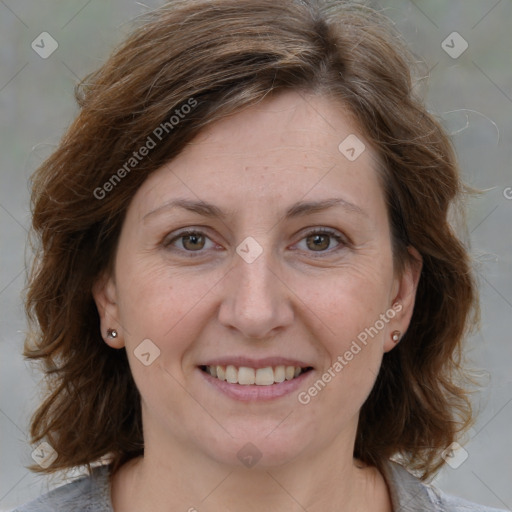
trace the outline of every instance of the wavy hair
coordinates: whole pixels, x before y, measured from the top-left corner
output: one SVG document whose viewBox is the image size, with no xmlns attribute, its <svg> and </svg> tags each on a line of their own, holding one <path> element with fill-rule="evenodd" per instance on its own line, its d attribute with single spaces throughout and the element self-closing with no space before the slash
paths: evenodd
<svg viewBox="0 0 512 512">
<path fill-rule="evenodd" d="M 31 188 L 35 257 L 29 278 L 26 307 L 30 328 L 25 345 L 25 357 L 42 361 L 48 385 L 47 395 L 31 420 L 31 441 L 48 440 L 58 456 L 47 468 L 32 466 L 33 470 L 51 473 L 109 458 L 115 469 L 144 451 L 139 393 L 130 372 L 125 350 L 113 350 L 102 340 L 98 313 L 91 290 L 96 278 L 112 265 L 120 230 L 130 200 L 149 174 L 177 155 L 205 126 L 262 100 L 267 94 L 290 90 L 323 95 L 343 105 L 380 156 L 379 174 L 388 207 L 396 268 L 402 269 L 411 245 L 422 255 L 423 263 L 411 324 L 398 346 L 384 355 L 379 376 L 360 412 L 354 456 L 380 468 L 384 460 L 396 456 L 425 480 L 443 465 L 442 452 L 471 424 L 472 414 L 461 357 L 463 341 L 478 319 L 478 297 L 467 249 L 449 223 L 449 213 L 465 192 L 451 141 L 436 118 L 428 112 L 413 86 L 414 60 L 388 19 L 375 10 L 354 2 L 302 0 L 175 0 L 148 14 L 101 67 L 77 85 L 76 96 L 80 110 L 55 151 L 35 172 Z M 153 149 L 129 168 L 125 166 L 159 126 L 163 135 Z M 194 102 L 194 107 L 174 125 L 169 120 Z"/>
</svg>

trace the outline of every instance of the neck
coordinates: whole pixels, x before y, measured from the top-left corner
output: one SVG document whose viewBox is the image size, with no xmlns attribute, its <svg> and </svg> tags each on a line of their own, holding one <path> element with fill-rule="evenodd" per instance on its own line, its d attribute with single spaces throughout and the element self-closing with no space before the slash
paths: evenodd
<svg viewBox="0 0 512 512">
<path fill-rule="evenodd" d="M 112 499 L 115 512 L 175 510 L 193 512 L 284 510 L 288 512 L 346 511 L 355 512 L 391 512 L 391 505 L 386 485 L 380 473 L 374 468 L 365 466 L 352 457 L 353 442 L 348 444 L 344 435 L 322 450 L 316 450 L 312 453 L 303 453 L 287 463 L 273 466 L 264 466 L 257 464 L 251 468 L 224 464 L 205 456 L 182 443 L 172 443 L 164 449 L 162 441 L 152 443 L 152 436 L 145 432 L 145 455 L 124 465 L 114 477 L 112 484 Z"/>
</svg>

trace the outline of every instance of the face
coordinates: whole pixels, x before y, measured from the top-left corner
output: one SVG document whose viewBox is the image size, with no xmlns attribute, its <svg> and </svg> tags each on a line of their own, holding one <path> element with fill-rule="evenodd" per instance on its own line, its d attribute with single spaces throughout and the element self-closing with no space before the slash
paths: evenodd
<svg viewBox="0 0 512 512">
<path fill-rule="evenodd" d="M 406 331 L 413 307 L 417 278 L 408 265 L 403 275 L 395 275 L 385 200 L 376 171 L 377 155 L 341 106 L 327 98 L 285 92 L 223 120 L 199 135 L 179 156 L 155 172 L 140 187 L 129 206 L 119 241 L 114 273 L 97 284 L 94 293 L 104 332 L 116 327 L 119 337 L 106 341 L 117 349 L 125 346 L 134 378 L 141 395 L 146 449 L 158 446 L 160 451 L 176 448 L 218 463 L 233 464 L 244 454 L 262 456 L 259 464 L 271 466 L 325 452 L 333 446 L 353 443 L 360 409 L 375 382 L 384 351 L 393 349 L 392 331 Z M 337 147 L 350 135 L 356 136 L 366 147 L 355 160 L 361 146 Z"/>
</svg>

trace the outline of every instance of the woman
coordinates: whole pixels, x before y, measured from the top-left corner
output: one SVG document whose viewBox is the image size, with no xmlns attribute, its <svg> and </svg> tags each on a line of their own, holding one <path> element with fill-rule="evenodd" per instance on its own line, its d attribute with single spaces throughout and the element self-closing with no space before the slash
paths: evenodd
<svg viewBox="0 0 512 512">
<path fill-rule="evenodd" d="M 31 435 L 41 449 L 40 471 L 51 472 L 88 465 L 90 475 L 53 491 L 18 511 L 63 510 L 161 511 L 276 510 L 425 511 L 492 510 L 448 495 L 423 483 L 441 467 L 457 439 L 471 425 L 472 415 L 457 356 L 479 308 L 467 252 L 450 227 L 446 214 L 464 192 L 450 140 L 412 91 L 409 56 L 383 18 L 374 11 L 342 2 L 188 0 L 166 4 L 139 27 L 99 70 L 84 81 L 77 97 L 82 110 L 57 149 L 34 175 L 33 228 L 42 241 L 29 286 L 26 309 L 36 325 L 25 356 L 45 362 L 50 394 L 33 418 Z"/>
</svg>

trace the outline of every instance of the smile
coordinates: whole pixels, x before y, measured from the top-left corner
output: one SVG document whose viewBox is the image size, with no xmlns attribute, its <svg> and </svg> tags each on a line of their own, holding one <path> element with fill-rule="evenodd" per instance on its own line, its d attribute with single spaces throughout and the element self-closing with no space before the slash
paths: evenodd
<svg viewBox="0 0 512 512">
<path fill-rule="evenodd" d="M 268 386 L 292 380 L 311 369 L 311 367 L 302 368 L 297 366 L 285 365 L 270 366 L 262 368 L 253 368 L 245 366 L 237 367 L 233 365 L 222 366 L 220 365 L 210 365 L 206 366 L 199 366 L 202 371 L 221 381 L 226 381 L 232 384 L 247 385 Z"/>
</svg>

